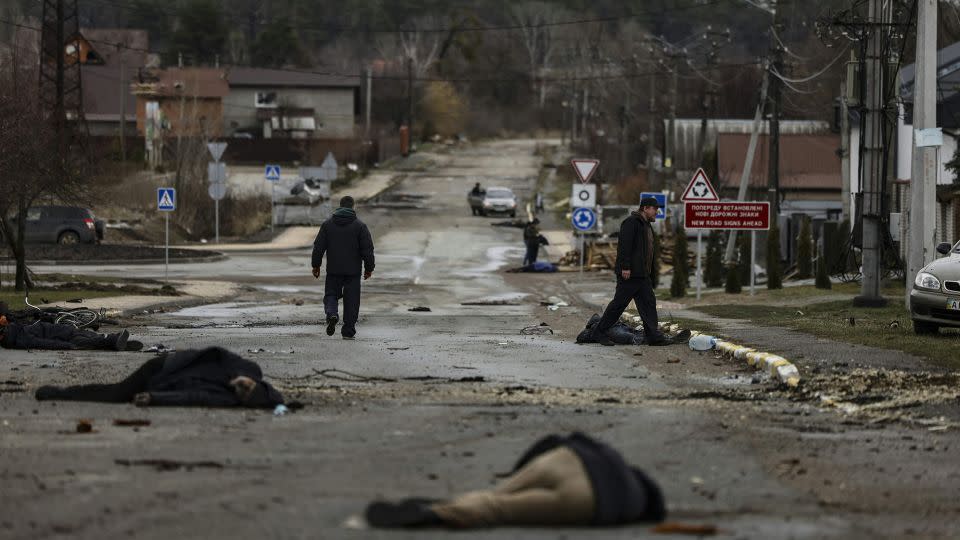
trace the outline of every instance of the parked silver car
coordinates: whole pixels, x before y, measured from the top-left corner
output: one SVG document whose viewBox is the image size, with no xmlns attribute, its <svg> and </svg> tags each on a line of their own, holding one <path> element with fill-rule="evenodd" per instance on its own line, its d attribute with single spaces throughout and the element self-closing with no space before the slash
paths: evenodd
<svg viewBox="0 0 960 540">
<path fill-rule="evenodd" d="M 960 243 L 952 246 L 948 243 L 942 243 L 937 246 L 937 251 L 946 257 L 935 260 L 920 270 L 916 276 L 910 295 L 910 308 L 915 334 L 936 334 L 941 327 L 960 327 Z"/>
<path fill-rule="evenodd" d="M 498 214 L 508 214 L 512 217 L 516 217 L 517 207 L 517 198 L 510 188 L 500 187 L 492 187 L 487 189 L 484 195 L 480 212 L 484 216 Z"/>
</svg>

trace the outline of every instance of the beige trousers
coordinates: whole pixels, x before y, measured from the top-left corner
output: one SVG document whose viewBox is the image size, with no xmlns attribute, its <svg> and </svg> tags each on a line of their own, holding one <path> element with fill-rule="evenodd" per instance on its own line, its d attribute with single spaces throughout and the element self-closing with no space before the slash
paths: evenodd
<svg viewBox="0 0 960 540">
<path fill-rule="evenodd" d="M 566 447 L 559 447 L 537 457 L 492 490 L 470 492 L 457 497 L 451 501 L 433 505 L 432 510 L 449 525 L 466 528 L 486 527 L 501 525 L 587 525 L 593 520 L 595 500 L 590 480 L 581 461 L 573 451 Z"/>
</svg>

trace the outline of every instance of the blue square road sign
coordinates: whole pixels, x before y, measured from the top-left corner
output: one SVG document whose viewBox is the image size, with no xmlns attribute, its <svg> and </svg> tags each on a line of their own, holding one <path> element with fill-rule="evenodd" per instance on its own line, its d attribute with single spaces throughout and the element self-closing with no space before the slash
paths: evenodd
<svg viewBox="0 0 960 540">
<path fill-rule="evenodd" d="M 280 181 L 281 175 L 281 167 L 278 165 L 273 165 L 269 164 L 265 166 L 265 177 L 267 181 L 276 182 Z"/>
<path fill-rule="evenodd" d="M 175 211 L 176 207 L 176 192 L 175 188 L 164 188 L 162 187 L 157 189 L 157 207 L 159 211 Z"/>
</svg>

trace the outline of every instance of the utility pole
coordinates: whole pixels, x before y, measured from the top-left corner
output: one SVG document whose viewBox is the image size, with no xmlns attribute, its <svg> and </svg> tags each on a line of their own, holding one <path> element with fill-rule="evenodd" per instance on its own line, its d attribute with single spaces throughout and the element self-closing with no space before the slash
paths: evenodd
<svg viewBox="0 0 960 540">
<path fill-rule="evenodd" d="M 780 212 L 779 181 L 779 153 L 780 133 L 779 118 L 781 106 L 782 88 L 781 80 L 776 74 L 783 74 L 783 48 L 777 41 L 775 37 L 778 27 L 777 11 L 775 11 L 771 35 L 773 49 L 772 72 L 769 77 L 770 105 L 769 134 L 770 139 L 769 150 L 768 196 L 771 212 L 771 220 L 778 224 Z"/>
<path fill-rule="evenodd" d="M 368 66 L 366 70 L 366 89 L 365 104 L 366 108 L 365 121 L 365 137 L 369 139 L 371 130 L 371 119 L 372 97 L 372 68 Z"/>
<path fill-rule="evenodd" d="M 852 224 L 853 220 L 851 214 L 851 186 L 850 137 L 849 114 L 847 100 L 847 84 L 853 82 L 844 80 L 841 83 L 840 101 L 839 106 L 840 111 L 841 149 L 842 203 L 842 209 L 841 220 Z"/>
<path fill-rule="evenodd" d="M 913 98 L 913 117 L 914 139 L 912 151 L 912 166 L 910 188 L 909 241 L 906 302 L 908 306 L 912 281 L 920 270 L 935 258 L 934 248 L 936 231 L 936 204 L 937 148 L 933 146 L 917 146 L 920 131 L 936 128 L 937 56 L 937 0 L 918 0 L 916 63 Z"/>
<path fill-rule="evenodd" d="M 868 36 L 862 73 L 864 112 L 862 121 L 864 146 L 863 151 L 864 159 L 861 184 L 863 212 L 862 219 L 862 294 L 854 299 L 853 305 L 863 307 L 883 307 L 887 301 L 880 295 L 881 251 L 881 231 L 883 204 L 883 161 L 884 157 L 882 131 L 886 101 L 882 70 L 887 60 L 883 53 L 883 33 L 889 30 L 885 26 L 888 22 L 890 10 L 883 7 L 883 0 L 870 0 L 867 19 Z"/>
<path fill-rule="evenodd" d="M 650 76 L 649 83 L 649 95 L 647 140 L 646 163 L 648 178 L 648 183 L 652 190 L 659 190 L 661 186 L 657 183 L 654 159 L 654 152 L 656 136 L 656 67 L 654 67 Z"/>
<path fill-rule="evenodd" d="M 407 58 L 407 71 L 408 79 L 407 90 L 408 96 L 407 111 L 408 127 L 411 141 L 413 137 L 413 126 L 414 118 L 413 113 L 414 109 L 413 86 L 413 62 L 412 58 Z"/>
<path fill-rule="evenodd" d="M 673 60 L 671 84 L 671 99 L 669 113 L 669 119 L 668 132 L 666 136 L 664 163 L 664 167 L 671 169 L 671 172 L 675 171 L 674 155 L 676 144 L 676 136 L 675 127 L 678 96 L 679 60 L 681 53 L 673 52 L 671 56 Z"/>
<path fill-rule="evenodd" d="M 126 145 L 125 135 L 126 121 L 126 98 L 129 91 L 129 83 L 126 83 L 124 57 L 120 50 L 120 46 L 118 43 L 117 48 L 118 56 L 120 60 L 120 131 L 119 136 L 121 163 L 126 163 L 126 153 L 125 149 Z"/>
</svg>

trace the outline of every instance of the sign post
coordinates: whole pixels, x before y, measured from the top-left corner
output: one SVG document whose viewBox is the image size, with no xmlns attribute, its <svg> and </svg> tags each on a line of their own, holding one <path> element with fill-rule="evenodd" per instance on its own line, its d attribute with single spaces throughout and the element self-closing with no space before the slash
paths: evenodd
<svg viewBox="0 0 960 540">
<path fill-rule="evenodd" d="M 275 210 L 275 191 L 276 185 L 279 181 L 281 176 L 281 166 L 268 164 L 265 167 L 265 180 L 271 183 L 271 234 L 273 233 L 276 221 Z"/>
<path fill-rule="evenodd" d="M 584 264 L 585 250 L 585 237 L 584 233 L 594 227 L 597 221 L 596 213 L 590 208 L 581 207 L 575 208 L 572 214 L 572 225 L 579 231 L 580 241 L 580 272 L 582 277 Z"/>
<path fill-rule="evenodd" d="M 750 292 L 751 296 L 755 295 L 755 284 L 756 280 L 755 271 L 755 263 L 756 255 L 755 251 L 756 243 L 756 230 L 751 230 L 751 256 L 750 279 Z"/>
<path fill-rule="evenodd" d="M 175 188 L 169 187 L 162 187 L 157 189 L 157 205 L 158 211 L 164 212 L 165 216 L 165 282 L 169 277 L 169 219 L 170 213 L 176 210 L 176 192 Z"/>
<path fill-rule="evenodd" d="M 224 198 L 226 191 L 226 186 L 225 182 L 227 177 L 225 164 L 220 161 L 227 146 L 227 143 L 221 142 L 212 142 L 207 144 L 208 150 L 214 161 L 208 163 L 208 178 L 210 185 L 208 189 L 208 193 L 215 203 L 215 243 L 220 244 L 219 225 L 219 201 Z"/>
<path fill-rule="evenodd" d="M 685 219 L 685 230 L 686 228 L 687 202 L 698 201 L 719 201 L 719 197 L 706 174 L 701 167 L 695 173 L 685 190 L 681 199 L 685 204 L 684 209 Z M 696 270 L 695 276 L 696 280 L 696 299 L 699 301 L 701 297 L 702 279 L 702 228 L 697 228 L 697 237 Z"/>
</svg>

